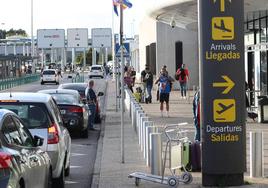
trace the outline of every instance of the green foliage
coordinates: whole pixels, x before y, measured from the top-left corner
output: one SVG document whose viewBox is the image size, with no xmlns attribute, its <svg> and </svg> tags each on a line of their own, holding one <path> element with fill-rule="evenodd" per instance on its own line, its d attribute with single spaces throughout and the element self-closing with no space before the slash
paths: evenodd
<svg viewBox="0 0 268 188">
<path fill-rule="evenodd" d="M 5 39 L 7 37 L 19 35 L 18 36 L 26 37 L 28 36 L 25 30 L 20 29 L 16 30 L 12 28 L 13 29 L 7 30 L 9 31 L 4 30 L 0 30 L 0 39 Z"/>
</svg>

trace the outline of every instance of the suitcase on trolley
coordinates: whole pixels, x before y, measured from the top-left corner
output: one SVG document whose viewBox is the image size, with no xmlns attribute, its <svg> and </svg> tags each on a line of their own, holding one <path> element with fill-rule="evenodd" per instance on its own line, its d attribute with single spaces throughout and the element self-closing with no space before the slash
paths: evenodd
<svg viewBox="0 0 268 188">
<path fill-rule="evenodd" d="M 181 145 L 180 150 L 181 148 L 181 161 L 180 161 L 182 168 L 182 170 L 184 170 L 183 167 L 188 171 L 191 167 L 190 160 L 190 145 L 191 145 L 190 141 L 187 141 L 183 142 L 179 145 Z"/>
<path fill-rule="evenodd" d="M 202 171 L 201 170 L 201 143 L 197 141 L 196 141 L 192 143 L 191 142 L 190 149 L 190 157 L 191 167 L 191 171 L 196 172 Z"/>
</svg>

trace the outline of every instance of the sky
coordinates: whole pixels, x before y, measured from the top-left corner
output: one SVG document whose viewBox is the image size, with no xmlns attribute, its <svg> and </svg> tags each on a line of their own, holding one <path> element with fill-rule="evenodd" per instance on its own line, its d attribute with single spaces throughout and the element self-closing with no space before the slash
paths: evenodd
<svg viewBox="0 0 268 188">
<path fill-rule="evenodd" d="M 57 29 L 78 28 L 89 28 L 89 35 L 91 32 L 91 28 L 112 28 L 112 14 L 114 14 L 114 32 L 119 34 L 119 18 L 113 12 L 112 0 L 33 0 L 33 15 L 34 35 L 35 37 L 38 29 Z M 2 0 L 1 4 L 0 19 L 0 29 L 10 30 L 11 28 L 16 29 L 24 29 L 30 37 L 31 33 L 31 0 Z M 140 21 L 144 16 L 148 6 L 153 2 L 158 0 L 129 0 L 133 5 L 133 7 L 124 11 L 124 32 L 128 37 L 132 36 L 138 32 L 138 26 Z"/>
</svg>

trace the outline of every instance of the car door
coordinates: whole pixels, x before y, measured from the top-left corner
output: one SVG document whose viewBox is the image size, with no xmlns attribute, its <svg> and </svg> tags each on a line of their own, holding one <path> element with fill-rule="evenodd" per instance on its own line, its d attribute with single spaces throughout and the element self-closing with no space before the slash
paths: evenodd
<svg viewBox="0 0 268 188">
<path fill-rule="evenodd" d="M 24 180 L 27 187 L 31 187 L 33 182 L 29 181 L 29 180 L 32 175 L 32 172 L 30 164 L 29 166 L 28 153 L 23 148 L 23 143 L 20 135 L 15 124 L 10 115 L 5 118 L 5 119 L 3 123 L 2 130 L 6 143 L 3 143 L 7 146 L 6 147 L 11 149 L 17 152 L 13 152 L 12 155 L 16 161 L 20 169 L 19 168 L 19 173 L 21 174 L 17 175 Z"/>
<path fill-rule="evenodd" d="M 35 146 L 31 133 L 29 131 L 17 117 L 14 116 L 12 117 L 15 123 L 19 133 L 21 137 L 22 143 L 23 152 L 27 153 L 27 155 L 32 172 L 31 173 L 32 175 L 30 180 L 32 184 L 33 181 L 34 183 L 34 187 L 42 187 L 44 186 L 46 182 L 46 178 L 48 178 L 48 162 L 48 158 L 45 152 L 40 149 L 40 148 Z"/>
</svg>

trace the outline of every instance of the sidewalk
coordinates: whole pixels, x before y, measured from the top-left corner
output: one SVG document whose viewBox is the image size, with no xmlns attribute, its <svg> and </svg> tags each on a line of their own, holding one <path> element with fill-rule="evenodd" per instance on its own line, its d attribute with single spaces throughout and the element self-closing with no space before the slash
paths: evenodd
<svg viewBox="0 0 268 188">
<path fill-rule="evenodd" d="M 146 165 L 138 144 L 138 138 L 131 124 L 131 120 L 128 113 L 125 113 L 125 122 L 124 126 L 125 140 L 124 139 L 125 147 L 125 163 L 121 164 L 121 120 L 120 111 L 116 113 L 115 106 L 115 91 L 114 82 L 110 81 L 109 80 L 106 97 L 106 119 L 102 129 L 100 140 L 99 140 L 97 157 L 95 165 L 94 174 L 92 185 L 93 188 L 118 188 L 135 187 L 134 179 L 127 178 L 129 174 L 136 171 L 149 173 L 150 169 Z M 182 122 L 188 122 L 184 129 L 194 130 L 192 114 L 192 103 L 186 100 L 179 99 L 179 95 L 178 91 L 172 91 L 170 98 L 170 117 L 165 117 L 161 118 L 159 108 L 159 103 L 155 99 L 155 95 L 153 95 L 154 99 L 152 104 L 143 104 L 142 106 L 147 115 L 155 122 L 155 125 L 163 126 L 166 124 L 170 124 Z M 268 187 L 268 178 L 248 178 L 248 171 L 245 175 L 245 179 L 249 184 L 240 187 Z M 254 130 L 262 130 L 268 133 L 268 124 L 259 124 L 248 120 L 247 125 L 247 132 Z M 192 188 L 196 188 L 201 187 L 201 173 L 192 173 L 193 177 L 193 182 L 189 185 L 180 184 L 179 187 Z M 143 188 L 149 188 L 153 187 L 157 188 L 164 187 L 166 186 L 149 182 L 141 180 L 140 187 Z M 264 153 L 265 159 L 265 166 L 268 170 L 267 165 L 268 147 L 264 145 L 264 149 L 267 153 Z M 249 148 L 247 142 L 247 161 L 249 161 Z M 268 137 L 266 135 L 264 143 L 267 143 Z M 249 169 L 249 162 L 247 162 L 247 166 Z M 265 170 L 267 176 L 267 170 L 266 171 Z"/>
</svg>

